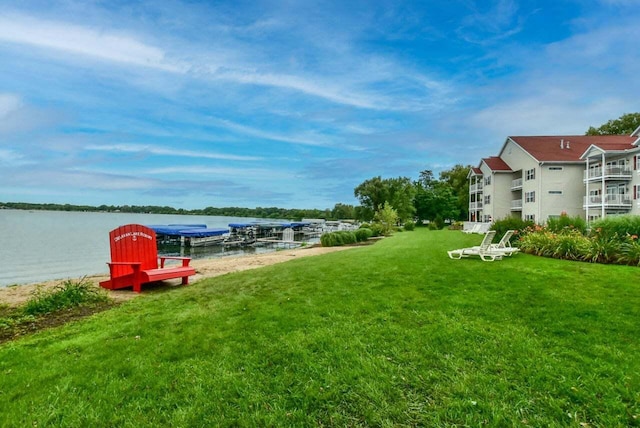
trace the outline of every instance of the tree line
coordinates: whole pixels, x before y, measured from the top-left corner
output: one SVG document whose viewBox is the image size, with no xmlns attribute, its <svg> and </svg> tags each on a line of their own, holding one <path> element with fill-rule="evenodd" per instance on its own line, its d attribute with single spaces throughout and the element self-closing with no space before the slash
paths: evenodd
<svg viewBox="0 0 640 428">
<path fill-rule="evenodd" d="M 211 207 L 191 210 L 166 206 L 142 205 L 103 205 L 97 206 L 65 204 L 39 203 L 9 202 L 0 202 L 0 209 L 64 211 L 97 212 L 122 213 L 165 214 L 223 216 L 274 219 L 285 219 L 300 220 L 304 218 L 320 218 L 330 220 L 335 220 L 355 217 L 345 217 L 351 210 L 345 210 L 343 204 L 337 204 L 333 209 L 289 209 L 274 207 L 258 207 L 254 208 L 234 207 L 225 207 L 221 208 Z"/>
<path fill-rule="evenodd" d="M 366 180 L 354 189 L 354 194 L 358 199 L 361 205 L 354 210 L 355 219 L 366 221 L 374 220 L 376 215 L 391 206 L 395 211 L 399 222 L 416 221 L 420 224 L 426 220 L 442 224 L 446 220 L 459 220 L 466 219 L 468 215 L 469 189 L 468 175 L 471 167 L 458 164 L 451 169 L 440 172 L 438 180 L 434 178 L 433 170 L 425 170 L 420 172 L 418 180 L 413 181 L 407 177 L 403 177 L 384 179 L 379 176 Z"/>
</svg>

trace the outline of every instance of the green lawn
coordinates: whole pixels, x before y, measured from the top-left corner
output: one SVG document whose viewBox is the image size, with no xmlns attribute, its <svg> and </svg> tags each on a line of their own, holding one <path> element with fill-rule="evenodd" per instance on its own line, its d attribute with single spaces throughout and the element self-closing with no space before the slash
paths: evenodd
<svg viewBox="0 0 640 428">
<path fill-rule="evenodd" d="M 481 237 L 448 231 L 403 232 L 370 246 L 205 280 L 186 287 L 148 295 L 88 319 L 0 346 L 0 426 L 382 426 L 640 426 L 640 269 L 631 267 L 598 265 L 541 258 L 522 254 L 491 263 L 477 259 L 449 260 L 444 250 L 480 243 Z"/>
</svg>

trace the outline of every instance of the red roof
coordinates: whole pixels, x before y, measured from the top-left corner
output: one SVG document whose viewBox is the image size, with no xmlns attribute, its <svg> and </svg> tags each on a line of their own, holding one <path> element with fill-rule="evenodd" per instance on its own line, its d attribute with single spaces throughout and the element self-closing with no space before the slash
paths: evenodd
<svg viewBox="0 0 640 428">
<path fill-rule="evenodd" d="M 513 170 L 499 157 L 491 157 L 487 158 L 483 158 L 482 161 L 493 171 L 506 171 L 510 172 Z"/>
<path fill-rule="evenodd" d="M 614 150 L 615 151 L 631 149 L 636 148 L 631 144 L 638 139 L 627 135 L 617 135 L 591 136 L 580 135 L 576 136 L 513 136 L 509 138 L 540 162 L 581 162 L 580 158 L 591 145 L 596 146 L 606 151 Z"/>
<path fill-rule="evenodd" d="M 479 175 L 483 175 L 482 170 L 480 168 L 476 167 L 472 167 L 471 170 L 474 174 Z"/>
</svg>

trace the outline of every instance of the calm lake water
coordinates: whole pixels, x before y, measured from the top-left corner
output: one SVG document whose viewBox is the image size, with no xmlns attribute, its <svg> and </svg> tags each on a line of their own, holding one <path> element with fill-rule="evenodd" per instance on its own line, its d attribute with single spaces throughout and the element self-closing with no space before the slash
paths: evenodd
<svg viewBox="0 0 640 428">
<path fill-rule="evenodd" d="M 107 262 L 110 256 L 108 238 L 109 231 L 123 224 L 135 223 L 148 225 L 155 224 L 205 224 L 211 228 L 226 228 L 230 222 L 248 222 L 256 220 L 252 218 L 146 214 L 102 213 L 8 210 L 0 210 L 0 287 L 16 284 L 25 284 L 60 279 L 77 279 L 83 276 L 103 273 L 108 274 Z M 194 258 L 209 258 L 229 255 L 268 251 L 267 249 L 255 248 L 226 250 L 218 246 L 199 248 L 181 248 L 177 246 L 161 253 L 165 255 L 182 255 Z"/>
</svg>

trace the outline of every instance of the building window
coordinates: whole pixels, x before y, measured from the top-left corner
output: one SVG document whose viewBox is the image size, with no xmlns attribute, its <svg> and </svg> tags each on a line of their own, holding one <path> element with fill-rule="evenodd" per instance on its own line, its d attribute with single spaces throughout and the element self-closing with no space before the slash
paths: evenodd
<svg viewBox="0 0 640 428">
<path fill-rule="evenodd" d="M 535 168 L 533 169 L 526 170 L 525 177 L 525 179 L 526 181 L 535 179 Z"/>
<path fill-rule="evenodd" d="M 485 185 L 490 185 L 491 183 L 491 176 L 488 176 L 484 178 L 484 185 L 487 186 Z"/>
<path fill-rule="evenodd" d="M 548 168 L 550 169 L 548 170 L 553 171 L 562 171 L 563 169 L 563 167 L 559 166 L 553 166 Z"/>
<path fill-rule="evenodd" d="M 564 193 L 560 190 L 551 190 L 547 193 L 549 193 L 549 195 L 561 195 Z"/>
<path fill-rule="evenodd" d="M 525 192 L 525 202 L 529 203 L 531 202 L 535 202 L 535 191 L 531 191 L 533 192 Z"/>
<path fill-rule="evenodd" d="M 484 205 L 489 205 L 491 202 L 491 195 L 486 195 L 488 196 L 484 196 Z"/>
<path fill-rule="evenodd" d="M 528 214 L 526 215 L 525 216 L 525 221 L 531 221 L 535 222 L 535 215 L 533 214 Z"/>
</svg>

